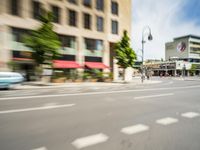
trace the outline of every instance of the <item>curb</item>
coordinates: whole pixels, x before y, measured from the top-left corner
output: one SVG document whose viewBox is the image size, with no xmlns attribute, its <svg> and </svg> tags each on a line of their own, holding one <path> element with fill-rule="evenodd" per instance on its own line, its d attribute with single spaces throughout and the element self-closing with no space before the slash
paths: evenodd
<svg viewBox="0 0 200 150">
<path fill-rule="evenodd" d="M 140 85 L 155 84 L 162 83 L 162 81 L 153 81 L 141 83 L 141 81 L 133 82 L 118 82 L 114 81 L 116 82 L 106 83 L 90 83 L 92 82 L 88 83 L 77 83 L 76 85 L 76 83 L 69 85 L 67 85 L 67 83 L 62 84 L 58 85 L 44 84 L 34 84 L 36 85 L 32 84 L 24 84 L 23 86 L 23 84 L 13 89 L 19 90 L 32 89 L 44 89 L 61 88 L 78 88 L 83 87 L 81 88 L 95 86 L 101 87 L 108 86 L 120 86 L 129 84 L 129 85 L 133 84 L 134 85 Z"/>
</svg>

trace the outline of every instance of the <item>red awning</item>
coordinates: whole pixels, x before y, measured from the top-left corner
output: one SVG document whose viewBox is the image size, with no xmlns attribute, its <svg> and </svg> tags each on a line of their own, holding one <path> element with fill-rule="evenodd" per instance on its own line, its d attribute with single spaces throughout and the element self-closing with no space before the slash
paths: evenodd
<svg viewBox="0 0 200 150">
<path fill-rule="evenodd" d="M 77 63 L 74 61 L 66 61 L 58 60 L 54 60 L 53 63 L 53 67 L 56 68 L 81 68 L 81 66 Z"/>
<path fill-rule="evenodd" d="M 103 69 L 110 68 L 104 64 L 100 62 L 85 62 L 85 64 L 88 68 L 95 69 Z"/>
</svg>

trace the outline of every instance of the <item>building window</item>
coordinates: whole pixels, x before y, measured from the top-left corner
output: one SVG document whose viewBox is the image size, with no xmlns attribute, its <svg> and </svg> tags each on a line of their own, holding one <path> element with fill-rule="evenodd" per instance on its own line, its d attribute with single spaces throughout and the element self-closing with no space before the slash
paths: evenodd
<svg viewBox="0 0 200 150">
<path fill-rule="evenodd" d="M 111 5 L 112 14 L 117 15 L 118 15 L 118 3 L 113 1 L 112 0 Z"/>
<path fill-rule="evenodd" d="M 31 2 L 33 3 L 33 18 L 39 20 L 40 19 L 41 11 L 41 6 L 40 2 L 36 1 Z"/>
<path fill-rule="evenodd" d="M 96 9 L 102 11 L 104 10 L 104 0 L 96 0 Z"/>
<path fill-rule="evenodd" d="M 77 15 L 76 11 L 72 10 L 69 10 L 68 13 L 68 24 L 71 26 L 77 26 Z"/>
<path fill-rule="evenodd" d="M 75 49 L 76 38 L 73 36 L 62 35 L 58 35 L 59 39 L 61 42 L 62 47 L 66 47 Z"/>
<path fill-rule="evenodd" d="M 97 31 L 103 32 L 104 30 L 104 21 L 103 17 L 97 16 L 96 20 L 97 19 L 96 21 Z"/>
<path fill-rule="evenodd" d="M 103 41 L 102 40 L 98 40 L 94 39 L 85 38 L 85 48 L 88 50 L 103 50 Z"/>
<path fill-rule="evenodd" d="M 21 0 L 10 0 L 10 11 L 12 15 L 20 16 L 20 12 L 21 8 L 20 9 L 21 4 L 20 6 L 21 2 Z"/>
<path fill-rule="evenodd" d="M 86 13 L 84 13 L 84 28 L 89 29 L 91 29 L 91 15 Z"/>
<path fill-rule="evenodd" d="M 76 57 L 75 55 L 62 55 L 57 59 L 60 60 L 71 61 L 75 61 Z M 66 71 L 68 71 L 67 67 L 65 70 Z M 69 67 L 69 69 L 70 69 L 70 68 Z"/>
<path fill-rule="evenodd" d="M 12 28 L 12 34 L 14 38 L 13 41 L 19 42 L 23 42 L 24 38 L 24 36 L 29 34 L 30 32 L 31 31 L 19 28 Z"/>
<path fill-rule="evenodd" d="M 87 7 L 91 7 L 91 0 L 83 0 L 83 5 Z"/>
<path fill-rule="evenodd" d="M 118 22 L 113 20 L 112 21 L 112 27 L 111 31 L 112 29 L 112 34 L 118 34 Z"/>
<path fill-rule="evenodd" d="M 77 4 L 77 0 L 68 0 L 69 3 Z"/>
<path fill-rule="evenodd" d="M 60 8 L 56 6 L 52 6 L 53 20 L 53 22 L 58 23 L 60 22 Z"/>
<path fill-rule="evenodd" d="M 102 57 L 97 57 L 89 56 L 85 56 L 85 62 L 102 62 Z"/>
</svg>

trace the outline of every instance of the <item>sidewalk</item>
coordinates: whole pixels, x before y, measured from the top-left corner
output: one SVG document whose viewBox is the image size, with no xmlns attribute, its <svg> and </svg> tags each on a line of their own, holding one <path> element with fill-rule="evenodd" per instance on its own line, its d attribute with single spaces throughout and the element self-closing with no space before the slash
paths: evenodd
<svg viewBox="0 0 200 150">
<path fill-rule="evenodd" d="M 198 76 L 194 77 L 177 77 L 173 78 L 174 80 L 187 81 L 200 81 L 200 77 Z"/>
<path fill-rule="evenodd" d="M 155 84 L 160 83 L 163 81 L 153 80 L 144 80 L 144 81 L 142 84 L 140 78 L 134 78 L 133 80 L 129 82 L 125 82 L 121 80 L 117 81 L 109 82 L 79 82 L 81 83 L 74 82 L 58 83 L 54 83 L 36 82 L 25 82 L 21 85 L 16 87 L 16 89 L 35 89 L 52 88 L 59 88 L 66 87 L 64 88 L 77 87 L 92 87 L 92 86 L 96 87 L 113 86 L 121 86 L 127 84 L 137 85 L 148 84 Z"/>
</svg>

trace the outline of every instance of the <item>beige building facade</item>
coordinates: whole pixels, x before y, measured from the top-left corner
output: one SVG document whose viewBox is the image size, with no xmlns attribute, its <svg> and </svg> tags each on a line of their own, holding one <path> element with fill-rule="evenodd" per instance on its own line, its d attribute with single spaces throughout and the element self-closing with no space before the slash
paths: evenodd
<svg viewBox="0 0 200 150">
<path fill-rule="evenodd" d="M 0 3 L 0 70 L 8 70 L 8 62 L 15 61 L 21 64 L 24 64 L 25 69 L 30 68 L 26 65 L 32 63 L 28 58 L 31 50 L 23 44 L 22 37 L 23 34 L 40 26 L 40 22 L 38 18 L 40 14 L 40 8 L 45 8 L 53 12 L 54 16 L 54 29 L 62 43 L 62 47 L 60 51 L 63 56 L 60 60 L 65 61 L 74 61 L 83 67 L 86 62 L 99 62 L 109 67 L 112 71 L 114 67 L 113 58 L 114 53 L 112 45 L 120 40 L 124 30 L 127 30 L 130 35 L 131 31 L 131 0 L 1 0 Z"/>
</svg>

